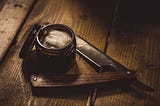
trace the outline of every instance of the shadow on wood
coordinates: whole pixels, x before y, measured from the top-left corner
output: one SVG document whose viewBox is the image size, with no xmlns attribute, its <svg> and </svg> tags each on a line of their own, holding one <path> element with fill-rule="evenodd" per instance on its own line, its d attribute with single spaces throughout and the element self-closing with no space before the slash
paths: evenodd
<svg viewBox="0 0 160 106">
<path fill-rule="evenodd" d="M 155 23 L 159 22 L 160 15 L 159 12 L 159 2 L 160 4 L 159 0 L 150 1 L 148 0 L 140 0 L 142 1 L 136 0 L 127 1 L 129 0 L 122 0 L 124 1 L 120 1 L 118 13 L 119 16 L 117 17 L 121 17 L 119 21 L 125 20 L 126 21 L 131 21 L 139 23 L 139 24 L 141 23 L 145 24 L 144 23 L 148 24 L 149 23 Z"/>
</svg>

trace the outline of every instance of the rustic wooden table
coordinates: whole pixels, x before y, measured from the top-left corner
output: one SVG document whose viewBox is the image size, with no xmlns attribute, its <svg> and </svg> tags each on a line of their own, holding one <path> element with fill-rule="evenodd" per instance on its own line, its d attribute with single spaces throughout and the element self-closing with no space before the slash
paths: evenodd
<svg viewBox="0 0 160 106">
<path fill-rule="evenodd" d="M 152 1 L 148 2 L 144 0 L 141 1 L 137 0 L 99 0 L 32 0 L 1 0 L 0 3 L 0 60 L 1 64 L 0 69 L 0 106 L 13 106 L 11 105 L 19 106 L 26 105 L 47 106 L 51 105 L 54 106 L 82 106 L 89 105 L 89 102 L 95 93 L 94 89 L 80 91 L 82 92 L 70 92 L 56 93 L 51 96 L 34 96 L 32 93 L 29 82 L 24 77 L 22 67 L 22 62 L 23 60 L 18 57 L 20 50 L 26 37 L 25 32 L 33 23 L 42 23 L 47 22 L 65 24 L 72 28 L 74 32 L 82 37 L 99 49 L 113 58 L 128 68 L 138 72 L 138 79 L 156 90 L 152 93 L 138 89 L 134 90 L 132 88 L 128 90 L 122 88 L 102 89 L 97 89 L 97 97 L 94 104 L 96 106 L 159 106 L 160 104 L 160 43 L 159 45 L 160 37 L 160 16 L 159 12 L 160 8 L 157 1 Z M 72 72 L 85 74 L 86 73 L 96 73 L 94 69 L 82 58 L 78 54 L 76 58 L 77 63 L 77 67 L 72 70 Z"/>
</svg>

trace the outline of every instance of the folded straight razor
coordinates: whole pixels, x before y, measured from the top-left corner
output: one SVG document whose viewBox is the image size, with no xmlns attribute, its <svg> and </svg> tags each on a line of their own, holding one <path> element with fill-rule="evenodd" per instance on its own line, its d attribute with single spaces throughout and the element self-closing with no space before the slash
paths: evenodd
<svg viewBox="0 0 160 106">
<path fill-rule="evenodd" d="M 91 63 L 98 68 L 98 71 L 101 72 L 103 71 L 104 72 L 108 71 L 113 72 L 113 71 L 122 72 L 122 71 L 127 73 L 131 73 L 132 71 L 128 69 L 113 59 L 107 55 L 103 53 L 99 50 L 80 37 L 78 36 L 76 36 L 77 46 L 77 52 Z M 135 85 L 135 86 L 148 91 L 154 91 L 154 89 L 151 89 L 153 88 L 147 86 L 141 82 L 135 77 L 131 83 L 131 84 Z"/>
</svg>

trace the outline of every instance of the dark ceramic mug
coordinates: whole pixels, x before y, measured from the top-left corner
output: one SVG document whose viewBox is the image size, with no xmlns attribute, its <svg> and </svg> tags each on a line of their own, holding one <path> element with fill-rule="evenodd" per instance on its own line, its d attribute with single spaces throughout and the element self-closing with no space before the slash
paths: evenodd
<svg viewBox="0 0 160 106">
<path fill-rule="evenodd" d="M 73 66 L 75 62 L 76 48 L 76 41 L 74 31 L 73 33 L 72 29 L 65 25 L 59 24 L 51 24 L 43 26 L 37 36 L 36 41 L 35 48 L 36 46 L 36 53 L 37 67 L 37 71 L 41 73 L 52 74 L 60 74 L 65 73 Z"/>
</svg>

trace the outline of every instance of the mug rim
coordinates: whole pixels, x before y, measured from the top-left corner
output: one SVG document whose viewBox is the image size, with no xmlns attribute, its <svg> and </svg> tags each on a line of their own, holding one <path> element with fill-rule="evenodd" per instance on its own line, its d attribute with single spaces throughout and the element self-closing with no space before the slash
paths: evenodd
<svg viewBox="0 0 160 106">
<path fill-rule="evenodd" d="M 71 45 L 74 39 L 75 39 L 75 35 L 72 29 L 69 27 L 65 25 L 61 24 L 49 24 L 44 26 L 40 29 L 42 30 L 38 33 L 42 32 L 41 31 L 45 31 L 46 30 L 44 29 L 51 28 L 64 31 L 68 33 L 70 35 L 71 39 L 71 40 L 68 44 L 61 48 L 56 48 L 52 49 L 54 48 L 49 48 L 45 46 L 41 43 L 39 36 L 40 37 L 39 33 L 38 35 L 36 38 L 37 43 L 41 46 L 39 47 L 41 47 L 47 50 L 56 51 L 62 50 L 66 48 Z"/>
</svg>

